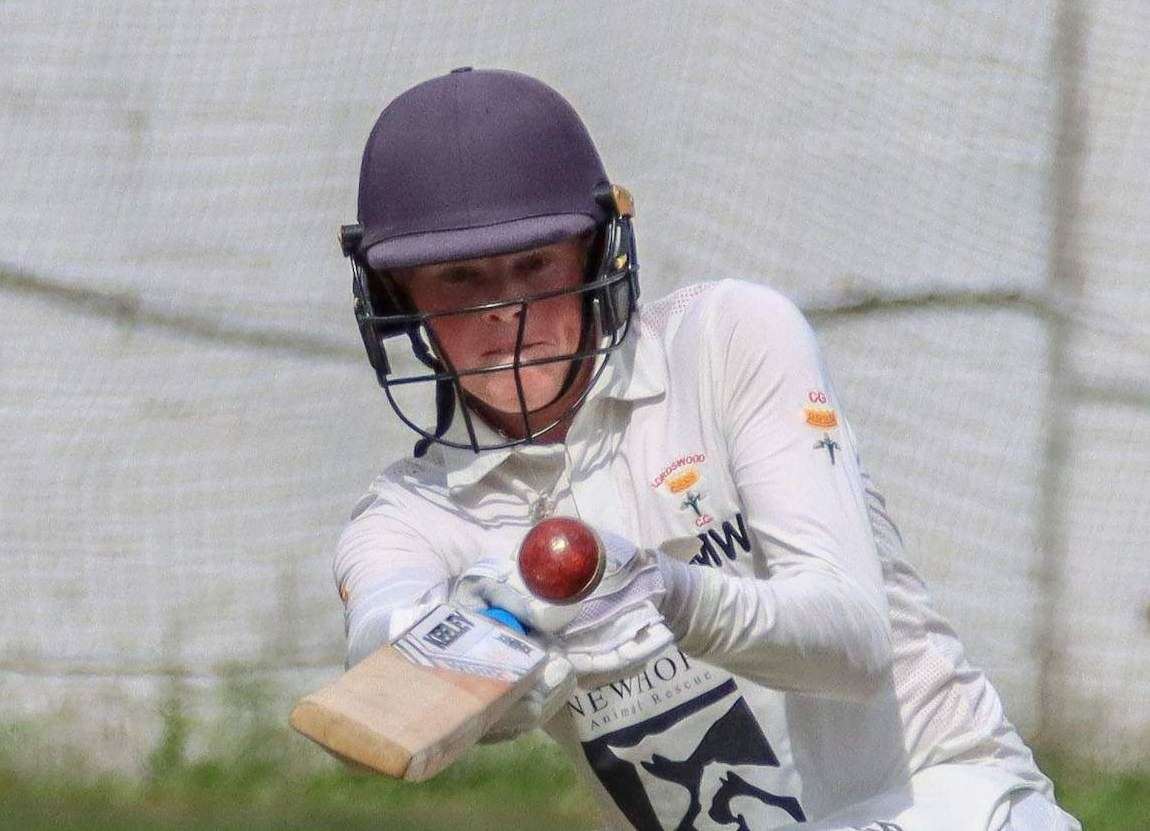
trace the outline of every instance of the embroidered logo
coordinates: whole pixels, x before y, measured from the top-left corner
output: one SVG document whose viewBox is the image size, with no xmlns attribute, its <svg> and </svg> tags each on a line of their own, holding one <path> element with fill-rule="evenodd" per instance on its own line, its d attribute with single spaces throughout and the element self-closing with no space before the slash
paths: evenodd
<svg viewBox="0 0 1150 831">
<path fill-rule="evenodd" d="M 837 415 L 834 409 L 828 408 L 820 408 L 808 407 L 804 409 L 806 422 L 810 426 L 822 429 L 830 429 L 838 426 Z"/>
<path fill-rule="evenodd" d="M 650 483 L 653 488 L 659 488 L 673 474 L 683 468 L 696 465 L 701 464 L 706 462 L 706 455 L 702 453 L 697 453 L 680 457 L 676 459 L 664 468 Z"/>
<path fill-rule="evenodd" d="M 695 516 L 694 523 L 696 527 L 702 527 L 712 522 L 713 518 L 700 507 L 700 503 L 707 495 L 695 487 L 702 481 L 702 475 L 697 465 L 706 461 L 706 454 L 695 454 L 678 458 L 661 472 L 651 483 L 655 487 L 665 486 L 667 491 L 673 496 L 683 498 L 679 506 L 681 510 L 691 510 Z"/>
<path fill-rule="evenodd" d="M 840 445 L 835 441 L 825 432 L 823 438 L 814 444 L 814 449 L 827 449 L 832 466 L 835 464 L 835 452 L 840 449 Z"/>
<path fill-rule="evenodd" d="M 808 425 L 820 429 L 827 430 L 838 426 L 837 414 L 833 407 L 829 406 L 828 396 L 820 390 L 810 390 L 807 395 L 808 404 L 804 408 L 805 421 Z"/>
<path fill-rule="evenodd" d="M 698 482 L 701 478 L 697 468 L 693 466 L 689 466 L 682 471 L 670 477 L 666 480 L 666 484 L 671 493 L 676 494 L 682 493 Z"/>
</svg>

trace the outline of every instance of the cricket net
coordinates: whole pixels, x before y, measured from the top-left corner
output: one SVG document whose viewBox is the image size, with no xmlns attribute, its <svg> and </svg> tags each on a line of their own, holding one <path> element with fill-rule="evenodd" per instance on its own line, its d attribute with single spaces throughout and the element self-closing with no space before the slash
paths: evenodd
<svg viewBox="0 0 1150 831">
<path fill-rule="evenodd" d="M 98 4 L 12 0 L 0 5 L 0 676 L 0 721 L 36 721 L 59 747 L 83 747 L 96 765 L 135 766 L 160 731 L 160 704 L 175 688 L 206 720 L 224 680 L 238 673 L 268 678 L 288 698 L 336 671 L 342 659 L 342 622 L 327 563 L 339 527 L 374 473 L 413 444 L 393 420 L 360 352 L 335 227 L 352 219 L 360 150 L 379 108 L 406 86 L 459 65 L 518 68 L 557 86 L 584 116 L 612 176 L 636 194 L 644 296 L 730 275 L 776 285 L 811 313 L 867 462 L 903 529 L 911 558 L 1024 729 L 1119 766 L 1145 758 L 1150 725 L 1150 289 L 1150 51 L 1150 6 L 1137 0 L 990 3 L 888 2 L 455 2 L 115 0 Z"/>
</svg>

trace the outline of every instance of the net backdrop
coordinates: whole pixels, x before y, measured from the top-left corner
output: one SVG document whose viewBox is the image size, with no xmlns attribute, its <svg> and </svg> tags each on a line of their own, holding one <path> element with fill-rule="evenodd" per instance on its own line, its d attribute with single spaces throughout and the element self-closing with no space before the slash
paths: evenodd
<svg viewBox="0 0 1150 831">
<path fill-rule="evenodd" d="M 634 192 L 646 298 L 698 281 L 732 276 L 770 283 L 810 312 L 868 464 L 904 530 L 910 556 L 1022 728 L 1117 765 L 1145 759 L 1150 727 L 1150 399 L 1150 99 L 1150 7 L 1140 0 L 958 3 L 837 1 L 622 3 L 114 0 L 98 4 L 12 0 L 0 5 L 0 686 L 0 721 L 37 723 L 52 747 L 80 749 L 95 765 L 135 766 L 158 737 L 163 699 L 176 684 L 206 719 L 229 672 L 270 679 L 286 700 L 340 669 L 344 632 L 328 563 L 337 533 L 376 470 L 411 450 L 362 357 L 335 227 L 353 219 L 360 152 L 379 108 L 409 85 L 459 65 L 521 69 L 558 87 L 584 116 L 613 178 Z"/>
</svg>

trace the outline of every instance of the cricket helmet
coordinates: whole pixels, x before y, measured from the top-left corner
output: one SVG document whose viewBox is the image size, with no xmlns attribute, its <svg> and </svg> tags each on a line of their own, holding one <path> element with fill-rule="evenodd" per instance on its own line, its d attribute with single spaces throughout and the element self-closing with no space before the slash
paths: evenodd
<svg viewBox="0 0 1150 831">
<path fill-rule="evenodd" d="M 367 141 L 360 172 L 357 223 L 340 227 L 340 245 L 352 264 L 356 318 L 371 365 L 397 416 L 421 436 L 414 453 L 419 457 L 432 442 L 476 451 L 533 442 L 577 409 L 628 332 L 639 293 L 630 194 L 610 182 L 587 130 L 572 106 L 550 87 L 522 73 L 464 68 L 416 85 L 391 102 L 380 115 Z M 524 325 L 532 303 L 545 297 L 532 295 L 426 315 L 413 308 L 389 277 L 388 269 L 491 256 L 540 247 L 588 232 L 595 233 L 583 284 L 560 293 L 582 295 L 584 336 L 577 353 L 530 361 L 520 360 Z M 484 311 L 497 306 L 519 306 L 519 337 L 511 364 L 460 371 L 452 367 L 429 325 L 438 316 Z M 515 371 L 524 428 L 523 437 L 502 436 L 497 443 L 480 442 L 460 376 L 491 371 Z M 585 391 L 553 423 L 531 427 L 519 377 L 521 365 L 570 361 L 569 384 L 582 361 L 594 361 L 594 371 Z M 435 424 L 426 424 L 399 401 L 398 389 L 411 384 L 435 384 Z M 396 372 L 387 350 L 396 339 L 420 361 L 418 372 Z M 457 410 L 465 422 L 467 441 L 445 437 Z"/>
</svg>

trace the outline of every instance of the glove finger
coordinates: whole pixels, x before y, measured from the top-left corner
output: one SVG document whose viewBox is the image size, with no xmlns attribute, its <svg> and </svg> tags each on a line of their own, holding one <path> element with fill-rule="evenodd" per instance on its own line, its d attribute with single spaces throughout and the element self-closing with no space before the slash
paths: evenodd
<svg viewBox="0 0 1150 831">
<path fill-rule="evenodd" d="M 501 717 L 483 736 L 481 743 L 492 743 L 509 740 L 544 724 L 554 716 L 573 693 L 576 685 L 576 676 L 570 662 L 563 656 L 552 654 L 540 673 L 534 686 Z"/>
<path fill-rule="evenodd" d="M 613 652 L 602 654 L 588 654 L 568 653 L 569 659 L 581 682 L 586 685 L 586 677 L 605 678 L 615 678 L 627 674 L 627 670 L 631 668 L 630 663 L 623 660 Z"/>
<path fill-rule="evenodd" d="M 639 667 L 674 643 L 674 636 L 663 623 L 656 623 L 646 627 L 629 640 L 609 648 L 589 643 L 586 648 L 576 644 L 564 652 L 578 676 L 597 674 L 623 674 L 629 669 Z"/>
<path fill-rule="evenodd" d="M 667 627 L 659 620 L 646 619 L 639 621 L 629 621 L 629 626 L 624 630 L 609 629 L 601 633 L 592 633 L 583 637 L 568 639 L 558 643 L 565 655 L 582 654 L 604 654 L 621 649 L 627 644 L 634 643 L 647 644 L 655 637 L 654 633 L 659 633 L 659 638 L 663 638 L 662 633 Z"/>
<path fill-rule="evenodd" d="M 530 620 L 526 622 L 534 629 L 545 634 L 554 636 L 559 634 L 569 626 L 571 622 L 579 616 L 581 611 L 578 604 L 568 606 L 552 604 L 542 601 L 533 599 L 529 604 L 529 612 Z"/>
<path fill-rule="evenodd" d="M 535 708 L 525 697 L 512 704 L 499 720 L 487 730 L 479 740 L 479 744 L 492 744 L 513 739 L 535 727 L 535 721 L 534 714 Z"/>
<path fill-rule="evenodd" d="M 462 608 L 478 611 L 490 605 L 486 600 L 484 592 L 487 586 L 506 582 L 511 567 L 510 563 L 490 558 L 485 558 L 474 563 L 465 571 L 455 578 L 450 595 L 450 602 Z"/>
<path fill-rule="evenodd" d="M 578 613 L 578 609 L 574 607 L 557 606 L 524 594 L 509 585 L 503 584 L 479 584 L 476 594 L 481 608 L 494 606 L 504 609 L 512 614 L 528 629 L 544 635 L 553 635 L 565 628 Z"/>
<path fill-rule="evenodd" d="M 546 696 L 540 703 L 538 717 L 538 724 L 542 725 L 549 721 L 562 707 L 575 691 L 577 680 L 574 668 L 566 657 L 556 656 L 545 667 L 543 673 L 543 683 L 548 691 Z"/>
<path fill-rule="evenodd" d="M 642 586 L 635 586 L 633 591 L 608 599 L 589 599 L 580 604 L 579 613 L 560 634 L 564 637 L 574 637 L 601 628 L 608 628 L 624 631 L 626 627 L 621 621 L 626 618 L 644 618 L 652 620 L 663 620 L 662 616 L 656 606 L 650 591 Z"/>
</svg>

